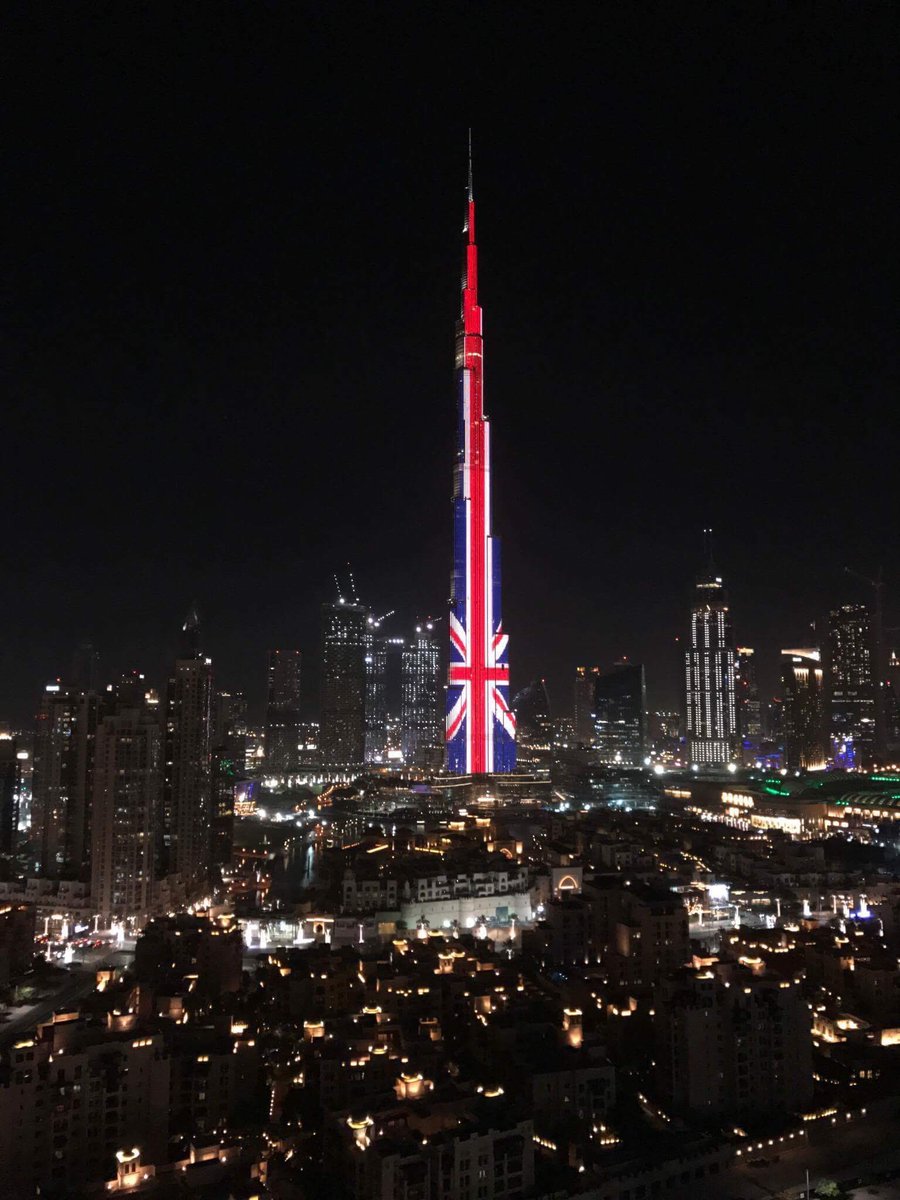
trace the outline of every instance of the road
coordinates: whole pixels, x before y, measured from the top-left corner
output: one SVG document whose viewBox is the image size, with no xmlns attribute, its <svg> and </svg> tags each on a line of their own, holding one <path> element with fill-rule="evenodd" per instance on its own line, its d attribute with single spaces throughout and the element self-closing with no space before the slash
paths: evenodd
<svg viewBox="0 0 900 1200">
<path fill-rule="evenodd" d="M 809 1142 L 791 1143 L 790 1149 L 770 1149 L 742 1162 L 722 1177 L 717 1189 L 717 1196 L 727 1195 L 730 1200 L 762 1200 L 766 1197 L 783 1196 L 799 1197 L 804 1190 L 807 1170 L 812 1188 L 821 1178 L 833 1179 L 839 1182 L 868 1177 L 900 1167 L 900 1149 L 897 1145 L 897 1121 L 884 1117 L 870 1120 L 855 1116 L 851 1122 L 841 1122 L 827 1129 L 818 1130 Z M 858 1194 L 860 1198 L 869 1196 L 864 1187 Z M 885 1187 L 880 1194 L 886 1199 L 890 1192 Z M 749 1165 L 765 1159 L 766 1165 Z"/>
<path fill-rule="evenodd" d="M 87 952 L 84 956 L 84 969 L 73 968 L 54 991 L 0 1026 L 0 1051 L 26 1034 L 38 1024 L 49 1019 L 55 1011 L 65 1009 L 94 989 L 97 969 L 122 958 L 127 953 L 117 948 L 104 948 Z"/>
</svg>

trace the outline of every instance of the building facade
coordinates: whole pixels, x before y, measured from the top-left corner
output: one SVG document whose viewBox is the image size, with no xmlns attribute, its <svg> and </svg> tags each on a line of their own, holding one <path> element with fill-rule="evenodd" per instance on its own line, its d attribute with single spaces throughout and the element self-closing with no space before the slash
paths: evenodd
<svg viewBox="0 0 900 1200">
<path fill-rule="evenodd" d="M 595 676 L 592 710 L 594 744 L 601 763 L 642 766 L 647 747 L 647 718 L 645 672 L 642 664 L 632 664 L 624 661 L 615 664 L 610 671 Z"/>
<path fill-rule="evenodd" d="M 737 735 L 736 684 L 736 662 L 730 613 L 722 579 L 711 569 L 697 579 L 690 621 L 689 647 L 685 656 L 688 758 L 690 762 L 699 766 L 716 766 L 730 763 L 735 756 Z"/>
<path fill-rule="evenodd" d="M 403 647 L 401 663 L 401 735 L 403 759 L 406 763 L 425 768 L 439 769 L 443 754 L 441 720 L 443 693 L 440 650 L 431 621 L 416 626 L 413 636 Z"/>
<path fill-rule="evenodd" d="M 140 923 L 151 911 L 155 863 L 156 828 L 161 772 L 161 740 L 157 708 L 147 703 L 143 677 L 134 674 L 121 682 L 113 711 L 104 716 L 96 731 L 92 796 L 91 896 L 94 908 L 105 924 L 127 918 Z"/>
<path fill-rule="evenodd" d="M 876 757 L 876 688 L 873 625 L 870 612 L 865 605 L 852 604 L 843 606 L 829 613 L 828 670 L 830 733 L 832 757 L 837 765 L 864 768 L 874 764 Z"/>
<path fill-rule="evenodd" d="M 35 862 L 40 873 L 48 877 L 57 877 L 64 874 L 86 879 L 90 877 L 90 803 L 95 733 L 102 706 L 101 697 L 95 692 L 84 692 L 56 681 L 46 686 L 38 712 L 34 748 L 32 819 L 32 842 Z"/>
<path fill-rule="evenodd" d="M 369 612 L 365 606 L 339 599 L 337 603 L 322 605 L 322 691 L 319 747 L 322 762 L 327 765 L 362 765 L 365 759 L 366 707 L 366 643 Z"/>
<path fill-rule="evenodd" d="M 166 699 L 164 734 L 164 764 L 161 815 L 161 862 L 163 874 L 177 874 L 190 886 L 204 882 L 209 871 L 211 834 L 210 781 L 211 719 L 213 687 L 212 661 L 200 649 L 199 623 L 193 611 L 183 627 L 182 651 L 168 680 Z"/>
<path fill-rule="evenodd" d="M 482 312 L 478 298 L 478 266 L 473 188 L 470 162 L 466 215 L 464 260 L 460 317 L 456 333 L 456 364 L 458 388 L 458 447 L 453 479 L 454 551 L 449 622 L 450 644 L 446 723 L 447 767 L 453 774 L 507 773 L 515 768 L 515 719 L 508 705 L 509 672 L 508 637 L 502 626 L 500 545 L 491 530 L 490 424 L 484 415 Z"/>
<path fill-rule="evenodd" d="M 267 696 L 265 730 L 265 756 L 267 773 L 279 775 L 295 772 L 299 764 L 301 681 L 301 651 L 293 649 L 277 649 L 269 651 L 267 658 Z"/>
<path fill-rule="evenodd" d="M 825 766 L 827 756 L 825 732 L 825 694 L 824 671 L 819 650 L 814 648 L 781 650 L 781 673 L 783 693 L 783 730 L 785 767 L 792 770 L 815 770 Z"/>
</svg>

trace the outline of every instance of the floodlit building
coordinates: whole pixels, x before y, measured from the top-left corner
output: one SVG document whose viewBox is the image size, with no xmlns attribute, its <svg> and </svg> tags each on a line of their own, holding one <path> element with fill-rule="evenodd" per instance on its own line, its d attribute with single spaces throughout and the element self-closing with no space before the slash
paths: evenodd
<svg viewBox="0 0 900 1200">
<path fill-rule="evenodd" d="M 813 648 L 781 650 L 781 674 L 783 690 L 783 729 L 785 765 L 788 769 L 819 769 L 825 766 L 827 756 L 825 733 L 825 692 L 824 671 L 819 650 Z"/>
<path fill-rule="evenodd" d="M 736 685 L 736 664 L 730 612 L 722 579 L 710 563 L 709 570 L 697 578 L 690 620 L 690 641 L 685 656 L 688 755 L 691 763 L 703 767 L 719 766 L 731 762 L 735 756 L 737 737 Z"/>
</svg>

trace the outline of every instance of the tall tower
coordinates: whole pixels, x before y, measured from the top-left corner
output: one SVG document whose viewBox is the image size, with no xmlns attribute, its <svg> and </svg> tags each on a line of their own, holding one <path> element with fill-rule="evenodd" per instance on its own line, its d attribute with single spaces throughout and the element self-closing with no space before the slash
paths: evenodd
<svg viewBox="0 0 900 1200">
<path fill-rule="evenodd" d="M 210 754 L 213 677 L 212 662 L 200 649 L 200 627 L 196 612 L 192 609 L 182 629 L 182 649 L 168 680 L 166 698 L 162 813 L 163 873 L 180 875 L 184 885 L 192 889 L 204 883 L 208 875 L 210 860 Z"/>
<path fill-rule="evenodd" d="M 515 768 L 515 718 L 508 706 L 508 636 L 502 630 L 500 548 L 491 531 L 490 428 L 483 409 L 483 360 L 482 311 L 478 303 L 476 230 L 470 147 L 460 318 L 456 328 L 456 367 L 458 387 L 458 445 L 453 488 L 454 540 L 450 618 L 450 645 L 446 729 L 448 770 L 457 774 L 507 773 Z"/>
<path fill-rule="evenodd" d="M 414 634 L 402 651 L 402 680 L 401 733 L 403 757 L 406 763 L 433 768 L 440 767 L 442 755 L 440 720 L 442 683 L 439 646 L 434 634 L 434 625 L 430 620 L 416 626 Z"/>
<path fill-rule="evenodd" d="M 46 686 L 37 716 L 34 759 L 32 839 L 39 872 L 47 877 L 72 876 L 86 880 L 90 878 L 90 799 L 94 741 L 101 701 L 98 693 L 64 685 L 57 680 Z"/>
<path fill-rule="evenodd" d="M 829 656 L 830 728 L 833 757 L 836 765 L 870 768 L 877 759 L 877 719 L 875 661 L 875 632 L 869 609 L 865 605 L 849 604 L 832 611 L 829 616 Z"/>
<path fill-rule="evenodd" d="M 733 760 L 737 740 L 735 655 L 730 612 L 722 579 L 717 574 L 710 555 L 707 571 L 697 578 L 691 614 L 690 644 L 685 657 L 688 752 L 691 763 L 703 766 L 725 765 Z"/>
<path fill-rule="evenodd" d="M 294 649 L 277 649 L 269 651 L 267 661 L 267 698 L 265 736 L 266 768 L 268 773 L 293 773 L 298 767 L 300 728 L 301 651 Z"/>
<path fill-rule="evenodd" d="M 366 640 L 369 612 L 365 605 L 339 598 L 337 603 L 322 605 L 322 674 L 320 750 L 323 763 L 328 766 L 360 766 L 364 763 L 367 677 L 366 672 Z"/>
<path fill-rule="evenodd" d="M 821 665 L 821 654 L 817 648 L 783 649 L 781 653 L 783 697 L 783 726 L 785 765 L 788 769 L 819 769 L 824 767 L 826 759 L 824 730 L 825 726 L 824 683 L 824 671 Z"/>
<path fill-rule="evenodd" d="M 102 718 L 96 730 L 92 798 L 92 871 L 91 894 L 95 909 L 105 921 L 128 916 L 140 921 L 150 913 L 153 881 L 155 830 L 158 801 L 161 740 L 154 693 L 146 692 L 143 675 L 135 671 L 118 685 L 114 707 Z"/>
</svg>

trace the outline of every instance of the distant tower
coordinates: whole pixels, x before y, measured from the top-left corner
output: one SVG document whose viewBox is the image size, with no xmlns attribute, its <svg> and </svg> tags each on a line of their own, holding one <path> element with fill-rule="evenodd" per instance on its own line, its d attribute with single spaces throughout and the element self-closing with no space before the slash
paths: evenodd
<svg viewBox="0 0 900 1200">
<path fill-rule="evenodd" d="M 101 719 L 96 732 L 92 800 L 92 858 L 91 895 L 94 908 L 105 923 L 127 917 L 142 920 L 151 912 L 161 755 L 161 739 L 157 707 L 144 687 L 144 676 L 135 672 L 120 681 L 112 709 Z"/>
<path fill-rule="evenodd" d="M 434 623 L 427 621 L 416 626 L 413 636 L 402 649 L 402 681 L 401 736 L 403 756 L 407 763 L 426 768 L 437 769 L 441 766 L 443 754 L 441 715 L 443 696 L 440 649 L 434 633 Z"/>
<path fill-rule="evenodd" d="M 736 695 L 739 733 L 742 738 L 757 742 L 762 736 L 762 718 L 756 669 L 755 649 L 747 647 L 738 647 L 737 655 Z"/>
<path fill-rule="evenodd" d="M 828 682 L 830 694 L 830 729 L 833 757 L 836 765 L 870 768 L 876 757 L 876 709 L 874 633 L 870 611 L 865 605 L 849 604 L 829 613 L 829 659 Z"/>
<path fill-rule="evenodd" d="M 265 736 L 266 773 L 289 774 L 296 771 L 299 762 L 301 675 L 301 651 L 276 649 L 269 651 L 267 659 L 267 698 Z"/>
<path fill-rule="evenodd" d="M 458 386 L 458 448 L 453 487 L 454 540 L 450 622 L 450 654 L 446 722 L 447 768 L 455 774 L 505 773 L 515 769 L 515 718 L 508 706 L 509 668 L 507 634 L 503 632 L 501 613 L 501 578 L 499 542 L 491 533 L 490 425 L 484 414 L 482 312 L 478 299 L 478 273 L 474 201 L 470 152 L 460 319 L 457 324 L 456 363 Z"/>
<path fill-rule="evenodd" d="M 97 693 L 68 686 L 57 680 L 46 686 L 38 712 L 34 748 L 34 765 L 31 839 L 39 872 L 46 876 L 73 875 L 86 881 L 90 878 L 90 801 L 95 733 L 102 702 Z"/>
<path fill-rule="evenodd" d="M 574 729 L 576 741 L 583 745 L 590 745 L 594 736 L 594 697 L 596 680 L 600 675 L 600 668 L 596 666 L 591 667 L 579 666 L 576 670 L 574 685 Z"/>
<path fill-rule="evenodd" d="M 365 753 L 366 687 L 366 645 L 368 610 L 364 605 L 340 597 L 336 603 L 322 605 L 322 693 L 319 749 L 322 762 L 328 766 L 363 766 Z"/>
<path fill-rule="evenodd" d="M 702 766 L 725 765 L 733 760 L 737 743 L 736 684 L 736 665 L 730 613 L 722 578 L 716 573 L 710 552 L 707 570 L 697 578 L 690 622 L 690 644 L 685 656 L 688 755 L 690 762 Z"/>
<path fill-rule="evenodd" d="M 781 650 L 782 669 L 783 703 L 782 711 L 785 766 L 790 769 L 816 769 L 824 767 L 826 760 L 825 737 L 825 707 L 824 674 L 819 650 L 814 648 Z"/>
<path fill-rule="evenodd" d="M 594 717 L 594 742 L 601 763 L 642 766 L 647 747 L 647 718 L 645 674 L 643 665 L 624 661 L 615 664 L 612 669 L 597 676 L 594 681 L 593 713 Z"/>
<path fill-rule="evenodd" d="M 162 866 L 164 874 L 178 874 L 187 887 L 195 888 L 207 881 L 210 856 L 210 752 L 213 680 L 212 660 L 201 651 L 200 627 L 196 609 L 192 607 L 182 628 L 181 650 L 167 683 L 164 738 L 164 770 L 162 794 Z"/>
</svg>

